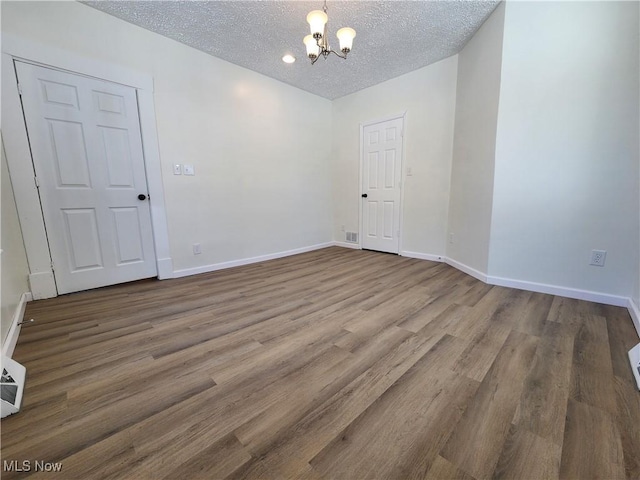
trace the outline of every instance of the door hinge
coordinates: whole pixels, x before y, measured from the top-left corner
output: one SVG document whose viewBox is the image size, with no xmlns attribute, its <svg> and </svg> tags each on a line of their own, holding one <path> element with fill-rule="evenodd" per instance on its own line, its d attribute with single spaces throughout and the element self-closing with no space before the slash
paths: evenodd
<svg viewBox="0 0 640 480">
<path fill-rule="evenodd" d="M 39 187 L 39 183 L 37 175 L 36 177 L 35 175 L 34 180 L 35 184 L 38 189 Z"/>
<path fill-rule="evenodd" d="M 53 260 L 52 259 L 50 263 L 51 269 L 53 272 L 55 269 Z"/>
<path fill-rule="evenodd" d="M 19 95 L 22 96 L 23 93 L 22 86 L 19 82 L 17 85 Z"/>
</svg>

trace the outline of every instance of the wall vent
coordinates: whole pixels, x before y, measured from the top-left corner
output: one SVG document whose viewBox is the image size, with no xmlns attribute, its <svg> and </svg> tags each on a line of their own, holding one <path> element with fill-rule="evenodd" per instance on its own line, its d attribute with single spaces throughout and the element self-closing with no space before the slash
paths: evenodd
<svg viewBox="0 0 640 480">
<path fill-rule="evenodd" d="M 358 233 L 354 232 L 346 232 L 346 240 L 347 242 L 356 243 L 358 242 Z"/>
</svg>

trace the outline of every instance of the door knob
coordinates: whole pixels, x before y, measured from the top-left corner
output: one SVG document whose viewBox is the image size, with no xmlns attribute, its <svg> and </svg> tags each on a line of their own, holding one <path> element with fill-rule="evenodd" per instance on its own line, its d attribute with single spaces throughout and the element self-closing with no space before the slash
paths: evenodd
<svg viewBox="0 0 640 480">
<path fill-rule="evenodd" d="M 144 194 L 139 194 L 138 197 L 139 201 L 140 199 L 141 201 L 146 200 L 147 196 Z"/>
<path fill-rule="evenodd" d="M 369 195 L 365 193 L 361 195 L 363 199 L 364 198 L 367 198 L 368 196 Z"/>
</svg>

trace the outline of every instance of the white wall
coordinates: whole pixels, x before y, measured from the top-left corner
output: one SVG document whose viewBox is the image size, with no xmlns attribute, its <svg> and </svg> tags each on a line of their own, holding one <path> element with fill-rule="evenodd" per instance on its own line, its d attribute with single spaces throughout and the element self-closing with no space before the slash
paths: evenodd
<svg viewBox="0 0 640 480">
<path fill-rule="evenodd" d="M 489 275 L 640 298 L 638 188 L 638 3 L 511 2 L 499 7 L 459 56 L 453 57 L 332 102 L 207 55 L 75 2 L 2 2 L 2 32 L 154 75 L 155 100 L 172 255 L 176 271 L 328 242 L 333 238 L 344 242 L 343 224 L 348 231 L 358 231 L 359 123 L 406 111 L 405 169 L 410 166 L 414 176 L 405 177 L 403 251 L 441 255 L 447 251 L 447 222 L 456 238 L 446 254 L 480 270 L 487 265 Z M 501 16 L 505 16 L 494 175 L 491 154 Z M 587 266 L 590 249 L 603 248 L 609 251 L 606 268 Z M 194 163 L 196 177 L 172 176 L 172 163 Z M 202 243 L 203 255 L 192 256 L 191 243 Z M 493 205 L 488 206 L 493 181 Z M 314 141 L 318 138 L 332 139 L 332 143 Z"/>
<path fill-rule="evenodd" d="M 638 168 L 639 99 L 638 2 L 508 2 L 506 7 L 495 168 L 494 195 L 489 268 L 489 275 L 630 297 L 638 274 Z M 605 268 L 589 266 L 591 248 L 608 250 Z"/>
<path fill-rule="evenodd" d="M 14 199 L 5 155 L 4 146 L 0 136 L 1 178 L 1 205 L 0 248 L 2 252 L 0 259 L 1 282 L 0 287 L 1 294 L 0 325 L 0 339 L 3 345 L 22 294 L 28 292 L 28 266 Z"/>
<path fill-rule="evenodd" d="M 638 312 L 640 312 L 640 240 L 639 240 L 636 245 L 638 260 L 637 269 L 635 277 L 635 282 L 633 290 L 633 294 L 632 299 Z M 639 173 L 638 184 L 639 196 L 638 212 L 639 220 L 639 227 L 638 238 L 640 239 L 640 170 Z M 638 23 L 640 26 L 640 8 L 638 8 Z M 640 112 L 640 98 L 638 98 L 638 109 Z M 638 145 L 638 149 L 640 152 L 640 137 L 639 140 Z M 636 327 L 638 329 L 638 333 L 640 336 L 640 329 L 637 324 Z M 640 319 L 637 319 L 639 324 L 640 323 Z"/>
<path fill-rule="evenodd" d="M 406 112 L 404 164 L 405 170 L 410 166 L 413 176 L 405 177 L 403 229 L 401 233 L 402 250 L 425 254 L 444 255 L 447 219 L 455 107 L 457 55 L 431 65 L 353 94 L 334 100 L 333 105 L 333 137 L 332 169 L 334 237 L 337 241 L 345 241 L 345 234 L 340 230 L 343 224 L 346 231 L 359 232 L 359 171 L 360 167 L 359 148 L 359 129 L 361 123 Z"/>
<path fill-rule="evenodd" d="M 458 63 L 455 128 L 448 229 L 453 238 L 448 237 L 447 254 L 449 258 L 483 273 L 487 272 L 488 264 L 493 188 L 495 145 L 500 87 L 504 17 L 505 6 L 502 2 L 459 54 Z"/>
<path fill-rule="evenodd" d="M 315 139 L 330 137 L 332 102 L 213 57 L 75 2 L 2 2 L 2 31 L 93 59 L 127 67 L 153 76 L 158 133 L 172 258 L 174 270 L 193 268 L 315 245 L 331 241 L 332 222 L 329 160 L 330 146 Z M 171 175 L 173 163 L 195 164 L 195 177 Z M 202 255 L 193 256 L 192 243 L 202 243 Z"/>
</svg>

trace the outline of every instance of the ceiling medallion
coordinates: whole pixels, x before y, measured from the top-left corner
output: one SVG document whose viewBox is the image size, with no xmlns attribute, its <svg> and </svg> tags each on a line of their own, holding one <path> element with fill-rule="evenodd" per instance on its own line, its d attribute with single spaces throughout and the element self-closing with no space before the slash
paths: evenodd
<svg viewBox="0 0 640 480">
<path fill-rule="evenodd" d="M 331 52 L 341 58 L 346 59 L 347 55 L 351 50 L 354 37 L 357 35 L 354 29 L 347 27 L 342 28 L 337 31 L 336 35 L 339 40 L 341 53 L 332 50 L 328 42 L 327 35 L 327 24 L 328 20 L 326 0 L 325 0 L 323 10 L 315 10 L 310 12 L 307 16 L 307 21 L 310 26 L 311 34 L 304 37 L 303 42 L 306 46 L 307 52 L 307 56 L 310 58 L 312 66 L 321 56 L 326 59 Z"/>
</svg>

